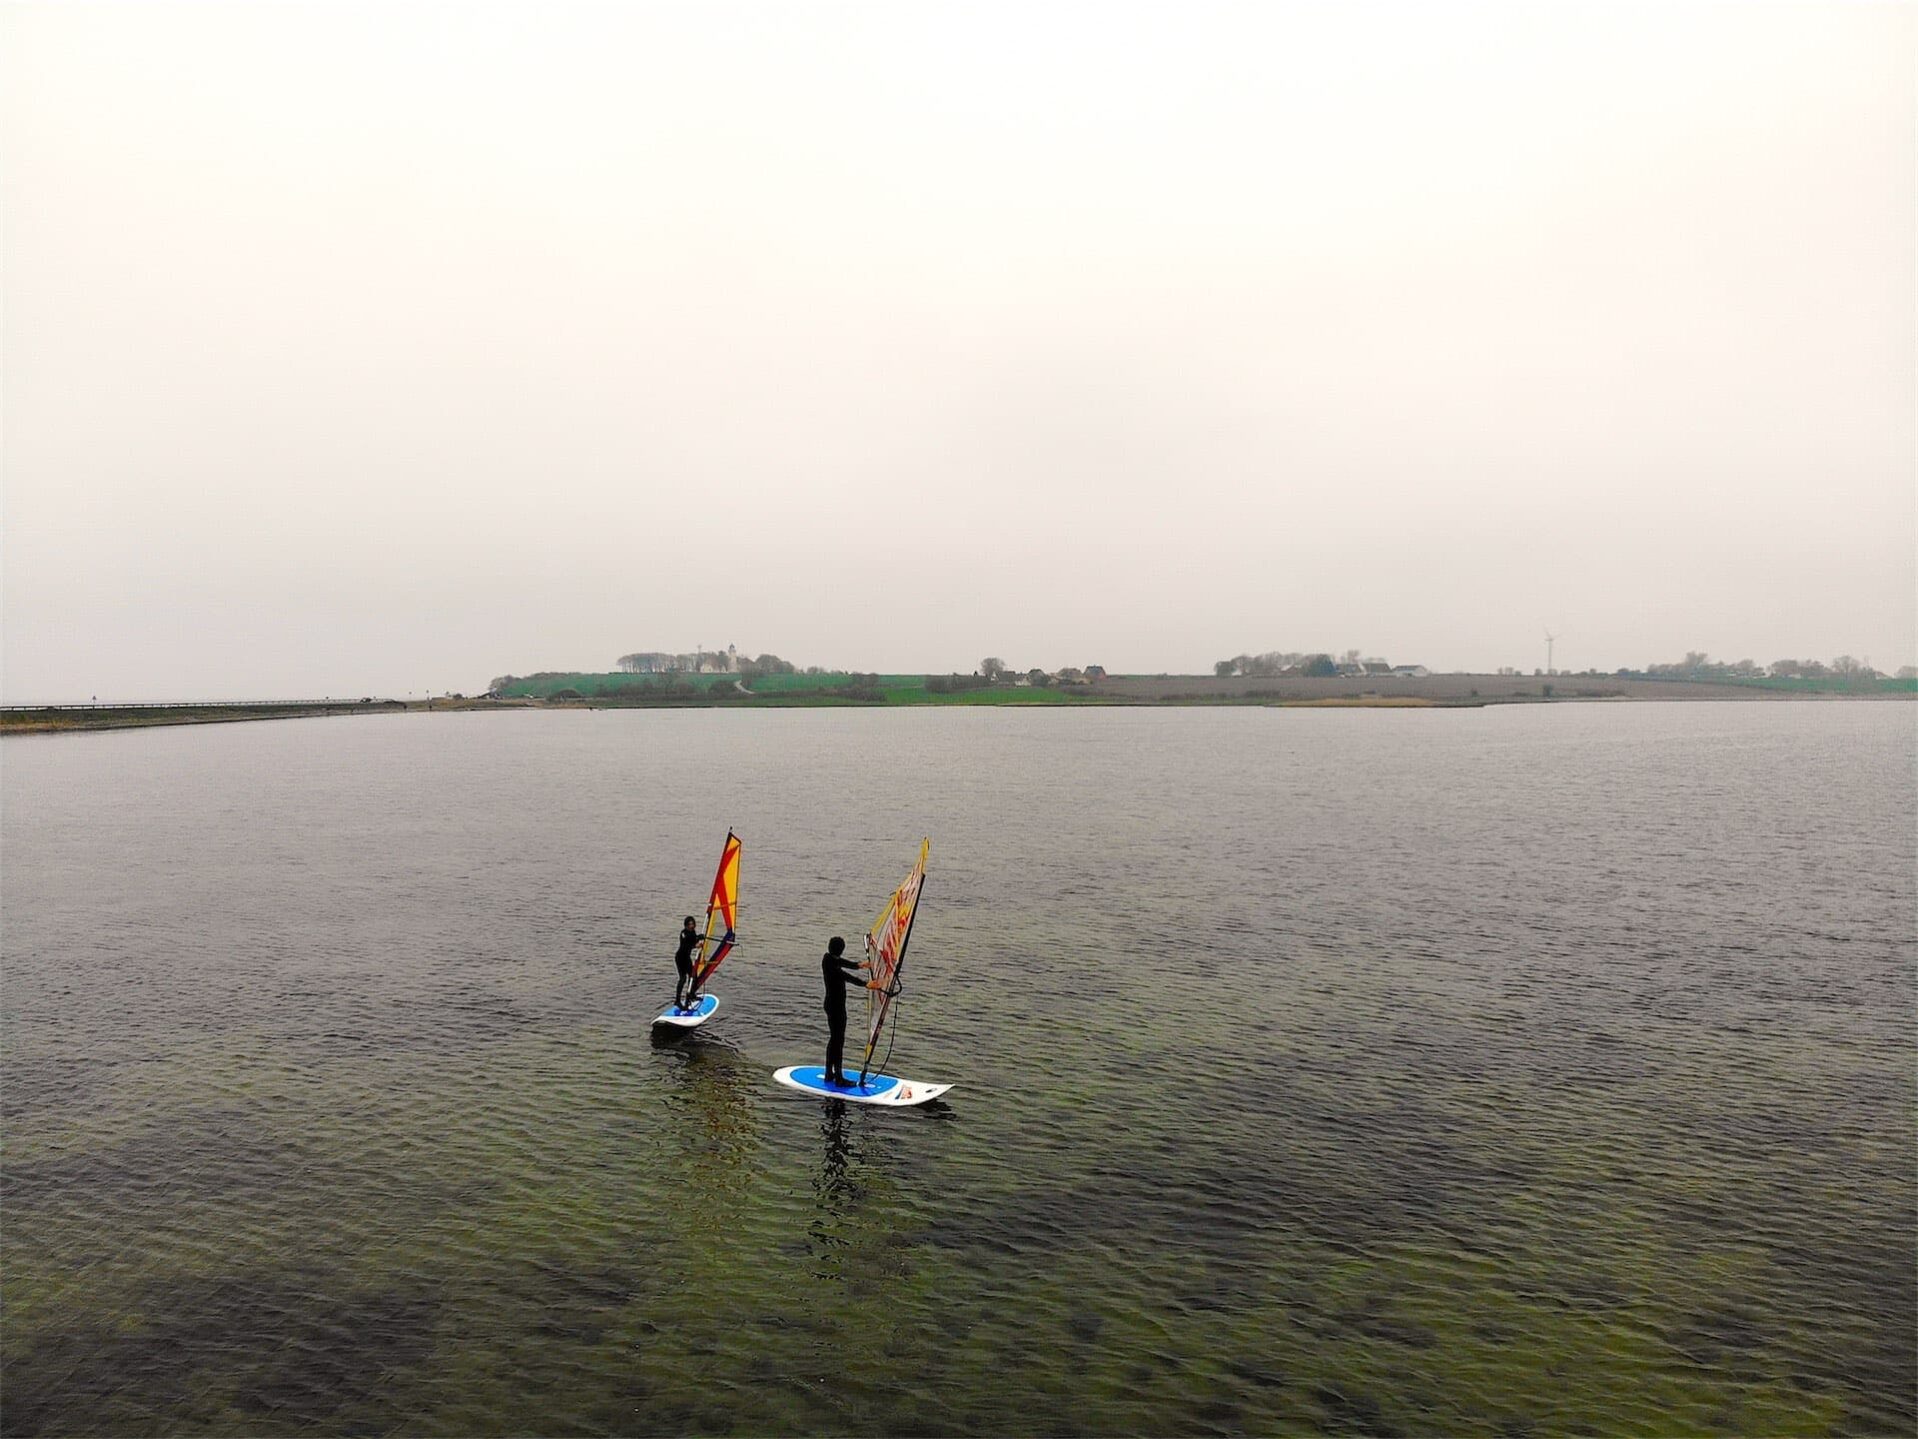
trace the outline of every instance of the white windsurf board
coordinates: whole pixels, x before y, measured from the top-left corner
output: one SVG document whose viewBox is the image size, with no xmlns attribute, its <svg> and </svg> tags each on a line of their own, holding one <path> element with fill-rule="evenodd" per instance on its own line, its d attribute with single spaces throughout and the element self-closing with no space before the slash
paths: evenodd
<svg viewBox="0 0 1918 1439">
<path fill-rule="evenodd" d="M 654 1026 L 669 1026 L 685 1029 L 694 1029 L 708 1021 L 717 1010 L 719 1002 L 717 996 L 709 993 L 702 995 L 694 1007 L 686 1008 L 675 1005 L 669 1007 L 652 1021 Z"/>
<path fill-rule="evenodd" d="M 932 1084 L 881 1074 L 868 1074 L 863 1085 L 859 1083 L 856 1070 L 849 1078 L 851 1082 L 844 1087 L 825 1084 L 823 1065 L 786 1066 L 774 1072 L 774 1079 L 783 1085 L 817 1097 L 894 1107 L 914 1106 L 939 1097 L 952 1088 L 952 1084 Z"/>
</svg>

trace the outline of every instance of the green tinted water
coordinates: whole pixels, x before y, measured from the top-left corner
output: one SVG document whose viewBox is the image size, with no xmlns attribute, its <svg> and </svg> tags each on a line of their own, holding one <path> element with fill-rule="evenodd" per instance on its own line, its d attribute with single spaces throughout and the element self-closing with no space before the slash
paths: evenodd
<svg viewBox="0 0 1918 1439">
<path fill-rule="evenodd" d="M 1912 722 L 1902 707 L 1788 705 L 1393 714 L 1306 712 L 446 715 L 9 741 L 5 755 L 4 1426 L 7 1432 L 948 1432 L 1799 1433 L 1909 1431 L 1913 1424 Z M 945 1104 L 906 1113 L 822 1104 L 776 1088 L 769 1072 L 823 1046 L 816 959 L 827 935 L 861 931 L 924 834 L 934 843 L 892 1068 L 958 1085 Z M 716 983 L 722 1017 L 692 1039 L 657 1045 L 645 1021 L 671 993 L 671 932 L 705 889 L 726 826 L 745 837 L 743 946 Z"/>
</svg>

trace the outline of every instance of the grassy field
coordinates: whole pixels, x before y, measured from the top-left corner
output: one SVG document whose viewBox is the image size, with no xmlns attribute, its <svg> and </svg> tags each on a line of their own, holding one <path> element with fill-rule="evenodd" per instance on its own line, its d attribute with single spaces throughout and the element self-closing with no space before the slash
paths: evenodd
<svg viewBox="0 0 1918 1439">
<path fill-rule="evenodd" d="M 1769 677 L 1760 679 L 1729 680 L 1725 682 L 1743 687 L 1786 693 L 1814 695 L 1881 695 L 1918 694 L 1918 679 L 1883 678 L 1864 680 L 1848 680 L 1836 677 L 1814 678 Z"/>
<path fill-rule="evenodd" d="M 676 685 L 689 685 L 698 690 L 709 691 L 719 684 L 731 685 L 736 677 L 728 675 L 687 675 L 659 676 L 616 673 L 544 672 L 530 676 L 512 679 L 498 687 L 498 694 L 508 698 L 547 698 L 566 690 L 573 690 L 583 697 L 609 696 L 622 692 L 636 692 L 670 682 Z"/>
</svg>

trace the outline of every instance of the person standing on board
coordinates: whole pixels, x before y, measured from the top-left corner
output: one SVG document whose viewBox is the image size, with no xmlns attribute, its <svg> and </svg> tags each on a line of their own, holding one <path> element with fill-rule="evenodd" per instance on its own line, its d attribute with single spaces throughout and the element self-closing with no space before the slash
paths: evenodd
<svg viewBox="0 0 1918 1439">
<path fill-rule="evenodd" d="M 700 939 L 693 916 L 685 916 L 674 959 L 678 976 L 675 993 L 675 1007 L 690 1008 L 698 1001 L 697 989 L 693 968 L 693 956 Z"/>
<path fill-rule="evenodd" d="M 825 1067 L 824 1081 L 828 1086 L 851 1087 L 843 1072 L 843 1055 L 847 1023 L 846 990 L 849 981 L 867 988 L 876 987 L 860 979 L 861 973 L 869 970 L 869 964 L 849 962 L 844 956 L 845 940 L 834 935 L 822 960 L 822 971 L 825 983 L 824 1007 L 830 1028 Z"/>
</svg>

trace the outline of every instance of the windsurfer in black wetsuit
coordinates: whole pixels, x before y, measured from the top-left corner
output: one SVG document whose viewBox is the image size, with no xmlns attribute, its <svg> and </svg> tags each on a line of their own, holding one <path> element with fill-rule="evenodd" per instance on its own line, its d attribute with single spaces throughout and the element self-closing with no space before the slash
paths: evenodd
<svg viewBox="0 0 1918 1439">
<path fill-rule="evenodd" d="M 835 935 L 822 958 L 822 971 L 825 983 L 824 1007 L 830 1028 L 825 1067 L 824 1081 L 828 1086 L 851 1087 L 843 1072 L 843 1055 L 847 1022 L 846 989 L 849 982 L 868 988 L 876 987 L 860 978 L 862 973 L 869 971 L 869 964 L 851 962 L 844 958 L 845 940 Z"/>
<path fill-rule="evenodd" d="M 693 956 L 700 939 L 693 916 L 688 915 L 684 920 L 675 955 L 675 961 L 678 977 L 675 993 L 675 1008 L 692 1008 L 698 1001 L 696 981 L 694 977 Z"/>
</svg>

